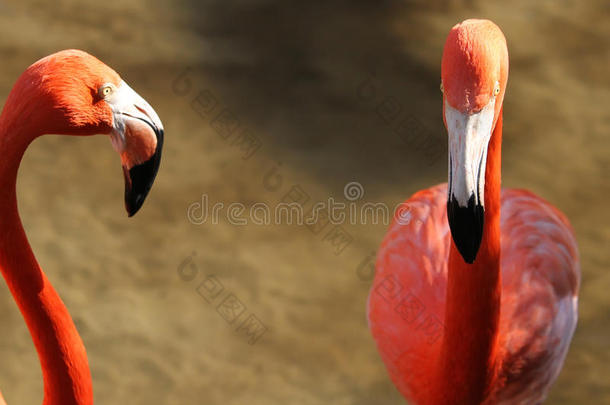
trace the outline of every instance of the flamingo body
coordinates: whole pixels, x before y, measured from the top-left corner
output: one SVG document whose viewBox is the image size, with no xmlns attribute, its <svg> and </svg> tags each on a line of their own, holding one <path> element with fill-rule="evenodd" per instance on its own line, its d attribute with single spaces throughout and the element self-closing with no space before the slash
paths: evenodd
<svg viewBox="0 0 610 405">
<path fill-rule="evenodd" d="M 498 27 L 489 20 L 466 20 L 452 28 L 445 45 L 442 63 L 443 116 L 449 139 L 449 182 L 416 193 L 405 203 L 406 211 L 394 220 L 378 252 L 375 277 L 368 303 L 369 327 L 393 382 L 406 399 L 418 405 L 537 405 L 543 401 L 562 367 L 577 321 L 577 305 L 580 271 L 576 241 L 567 218 L 549 203 L 526 190 L 501 189 L 502 104 L 508 76 L 508 53 L 504 36 Z"/>
<path fill-rule="evenodd" d="M 501 258 L 502 291 L 499 336 L 501 369 L 493 384 L 488 404 L 539 404 L 545 397 L 561 368 L 577 321 L 577 294 L 580 275 L 577 247 L 569 222 L 561 212 L 544 200 L 525 190 L 503 189 L 501 200 Z M 395 385 L 406 398 L 414 400 L 425 397 L 425 391 L 429 384 L 429 365 L 439 354 L 447 283 L 448 257 L 451 240 L 446 210 L 447 183 L 418 192 L 405 202 L 409 213 L 408 220 L 394 221 L 384 239 L 378 254 L 375 279 L 368 303 L 369 325 L 382 358 Z"/>
</svg>

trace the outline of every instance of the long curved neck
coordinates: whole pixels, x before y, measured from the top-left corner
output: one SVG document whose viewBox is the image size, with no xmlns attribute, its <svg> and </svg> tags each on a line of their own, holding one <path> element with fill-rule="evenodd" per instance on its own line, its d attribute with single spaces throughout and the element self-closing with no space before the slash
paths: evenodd
<svg viewBox="0 0 610 405">
<path fill-rule="evenodd" d="M 438 404 L 478 404 L 482 402 L 494 377 L 496 364 L 495 359 L 500 309 L 501 287 L 500 262 L 500 210 L 502 113 L 501 111 L 489 143 L 486 167 L 484 201 L 485 206 L 483 239 L 476 259 L 473 264 L 466 264 L 452 241 L 449 256 L 448 278 L 444 325 L 444 333 L 440 352 L 437 387 L 434 395 L 440 396 L 431 403 Z"/>
<path fill-rule="evenodd" d="M 28 326 L 40 359 L 44 382 L 44 405 L 89 405 L 93 403 L 93 398 L 90 372 L 84 347 L 67 309 L 39 266 L 30 247 L 19 217 L 16 194 L 16 181 L 18 168 L 25 149 L 34 137 L 30 129 L 16 126 L 13 111 L 7 103 L 0 119 L 0 212 L 0 270 Z"/>
</svg>

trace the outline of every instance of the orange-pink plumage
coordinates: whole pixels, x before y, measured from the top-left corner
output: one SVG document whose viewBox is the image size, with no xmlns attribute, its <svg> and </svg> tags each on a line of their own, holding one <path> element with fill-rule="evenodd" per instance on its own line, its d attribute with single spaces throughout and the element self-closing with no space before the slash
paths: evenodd
<svg viewBox="0 0 610 405">
<path fill-rule="evenodd" d="M 566 217 L 548 202 L 528 191 L 500 188 L 500 171 L 502 127 L 502 105 L 508 72 L 508 59 L 504 37 L 495 24 L 485 20 L 467 20 L 453 28 L 447 40 L 443 57 L 443 115 L 449 136 L 449 182 L 418 192 L 405 202 L 410 215 L 394 220 L 378 252 L 375 277 L 368 301 L 369 326 L 390 376 L 399 391 L 412 403 L 429 405 L 464 404 L 539 404 L 544 400 L 564 361 L 577 322 L 577 300 L 580 277 L 578 251 L 572 229 Z"/>
</svg>

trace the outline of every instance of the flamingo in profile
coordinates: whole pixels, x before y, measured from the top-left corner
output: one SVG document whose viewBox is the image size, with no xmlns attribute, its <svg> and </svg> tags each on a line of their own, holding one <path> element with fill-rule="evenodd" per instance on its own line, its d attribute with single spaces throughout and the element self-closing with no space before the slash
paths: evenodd
<svg viewBox="0 0 610 405">
<path fill-rule="evenodd" d="M 577 245 L 569 222 L 560 211 L 529 191 L 500 188 L 501 170 L 502 107 L 508 76 L 508 53 L 504 34 L 489 20 L 467 20 L 452 27 L 445 44 L 442 59 L 441 88 L 443 95 L 443 119 L 448 132 L 449 182 L 417 192 L 403 206 L 403 215 L 395 218 L 378 251 L 375 276 L 368 303 L 369 327 L 392 381 L 405 398 L 415 404 L 435 405 L 514 404 L 541 404 L 561 370 L 577 321 L 577 302 L 580 274 Z"/>
<path fill-rule="evenodd" d="M 92 383 L 85 349 L 68 311 L 38 264 L 28 242 L 18 214 L 16 184 L 18 168 L 25 150 L 34 139 L 43 134 L 87 135 L 108 134 L 116 151 L 120 154 L 125 182 L 125 205 L 129 216 L 134 215 L 142 205 L 151 187 L 159 167 L 163 140 L 163 126 L 153 108 L 125 83 L 116 72 L 89 54 L 76 50 L 65 50 L 46 57 L 33 64 L 20 76 L 8 97 L 0 118 L 0 249 L 0 270 L 27 324 L 40 360 L 44 383 L 44 405 L 89 405 L 93 403 Z M 5 403 L 0 393 L 0 405 Z"/>
</svg>

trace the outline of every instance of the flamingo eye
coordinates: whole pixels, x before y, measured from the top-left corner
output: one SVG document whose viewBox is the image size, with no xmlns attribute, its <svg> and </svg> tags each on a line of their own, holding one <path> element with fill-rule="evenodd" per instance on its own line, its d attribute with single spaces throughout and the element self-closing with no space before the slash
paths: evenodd
<svg viewBox="0 0 610 405">
<path fill-rule="evenodd" d="M 103 85 L 99 88 L 98 93 L 101 98 L 105 98 L 111 95 L 114 91 L 114 85 L 113 85 L 109 83 Z"/>
<path fill-rule="evenodd" d="M 495 88 L 494 86 L 494 90 L 493 92 L 494 96 L 497 96 L 500 92 L 500 88 L 499 83 L 496 83 Z"/>
</svg>

